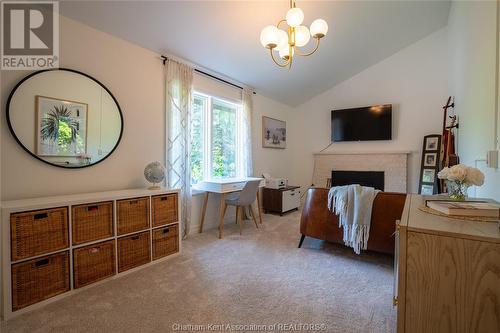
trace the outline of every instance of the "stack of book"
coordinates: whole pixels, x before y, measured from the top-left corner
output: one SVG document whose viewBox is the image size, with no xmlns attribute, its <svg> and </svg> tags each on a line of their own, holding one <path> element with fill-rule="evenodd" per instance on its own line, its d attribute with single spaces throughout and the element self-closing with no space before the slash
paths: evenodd
<svg viewBox="0 0 500 333">
<path fill-rule="evenodd" d="M 454 201 L 426 200 L 426 206 L 437 211 L 442 213 L 446 215 L 456 216 L 479 217 L 496 218 L 500 218 L 500 206 L 497 204 L 488 202 L 470 201 L 466 201 L 460 202 Z"/>
</svg>

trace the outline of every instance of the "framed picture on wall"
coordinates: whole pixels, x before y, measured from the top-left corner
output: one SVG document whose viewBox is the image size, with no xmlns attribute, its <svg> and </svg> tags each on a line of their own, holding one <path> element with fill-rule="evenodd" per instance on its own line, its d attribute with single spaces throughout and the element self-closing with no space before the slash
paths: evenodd
<svg viewBox="0 0 500 333">
<path fill-rule="evenodd" d="M 438 187 L 439 183 L 437 177 L 440 165 L 441 143 L 441 135 L 437 134 L 424 136 L 423 145 L 421 167 L 419 182 L 419 194 L 426 195 L 438 194 Z"/>
<path fill-rule="evenodd" d="M 38 156 L 69 157 L 76 157 L 86 153 L 87 149 L 87 121 L 88 105 L 84 103 L 37 95 L 35 104 L 36 112 L 36 144 Z"/>
<path fill-rule="evenodd" d="M 262 118 L 262 146 L 265 148 L 275 148 L 286 149 L 286 122 L 281 120 L 280 120 L 264 116 Z"/>
</svg>

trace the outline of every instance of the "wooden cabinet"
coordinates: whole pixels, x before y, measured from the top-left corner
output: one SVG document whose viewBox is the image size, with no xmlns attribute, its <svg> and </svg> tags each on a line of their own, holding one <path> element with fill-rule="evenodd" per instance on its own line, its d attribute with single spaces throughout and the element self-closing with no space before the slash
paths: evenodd
<svg viewBox="0 0 500 333">
<path fill-rule="evenodd" d="M 451 219 L 422 212 L 418 208 L 424 204 L 422 196 L 409 196 L 399 228 L 399 256 L 396 268 L 397 280 L 397 293 L 395 297 L 397 307 L 398 333 L 416 333 L 422 332 L 437 333 L 482 332 L 486 333 L 500 332 L 500 231 L 497 223 L 468 221 Z"/>
<path fill-rule="evenodd" d="M 162 189 L 153 191 L 145 189 L 125 190 L 9 201 L 2 202 L 2 228 L 0 245 L 2 246 L 2 295 L 0 307 L 2 316 L 6 320 L 69 294 L 74 290 L 114 276 L 118 276 L 126 270 L 139 269 L 154 259 L 160 261 L 180 252 L 179 223 L 179 189 Z"/>
<path fill-rule="evenodd" d="M 289 186 L 283 189 L 279 189 L 263 188 L 263 207 L 265 213 L 272 212 L 276 212 L 282 214 L 287 212 L 298 209 L 300 205 L 300 193 L 301 195 L 300 187 L 296 186 Z"/>
</svg>

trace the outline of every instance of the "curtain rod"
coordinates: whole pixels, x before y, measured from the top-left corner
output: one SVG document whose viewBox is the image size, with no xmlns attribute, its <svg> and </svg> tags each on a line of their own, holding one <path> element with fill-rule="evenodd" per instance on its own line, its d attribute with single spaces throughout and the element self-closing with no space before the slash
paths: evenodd
<svg viewBox="0 0 500 333">
<path fill-rule="evenodd" d="M 240 89 L 243 90 L 244 88 L 238 85 L 223 79 L 213 75 L 205 72 L 196 68 L 195 67 L 194 71 L 219 81 L 226 84 Z M 163 55 L 161 55 L 161 58 L 163 62 L 163 65 L 165 65 L 167 60 L 169 59 L 169 58 Z M 257 93 L 255 92 L 251 92 L 255 95 Z"/>
</svg>

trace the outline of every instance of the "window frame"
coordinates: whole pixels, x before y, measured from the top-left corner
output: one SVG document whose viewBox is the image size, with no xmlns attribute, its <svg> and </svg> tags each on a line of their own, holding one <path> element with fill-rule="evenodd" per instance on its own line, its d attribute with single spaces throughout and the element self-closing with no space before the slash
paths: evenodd
<svg viewBox="0 0 500 333">
<path fill-rule="evenodd" d="M 243 108 L 242 104 L 218 96 L 212 95 L 195 90 L 193 93 L 193 103 L 196 98 L 200 98 L 204 100 L 201 117 L 202 135 L 202 178 L 199 182 L 211 179 L 226 179 L 242 177 L 243 165 L 243 136 Z M 218 102 L 224 106 L 234 107 L 236 119 L 235 138 L 235 177 L 216 177 L 212 175 L 213 167 L 213 151 L 212 153 L 213 138 L 212 134 L 213 130 L 213 119 L 214 105 Z M 193 180 L 191 176 L 191 186 L 194 186 Z"/>
</svg>

